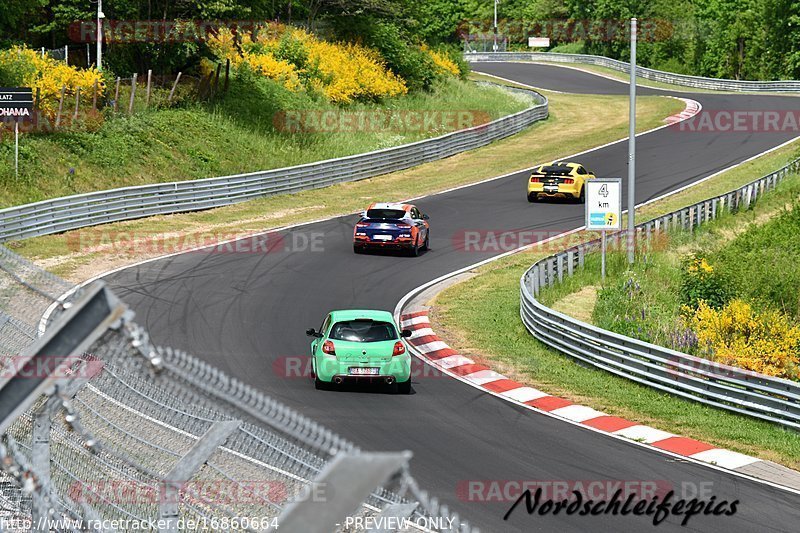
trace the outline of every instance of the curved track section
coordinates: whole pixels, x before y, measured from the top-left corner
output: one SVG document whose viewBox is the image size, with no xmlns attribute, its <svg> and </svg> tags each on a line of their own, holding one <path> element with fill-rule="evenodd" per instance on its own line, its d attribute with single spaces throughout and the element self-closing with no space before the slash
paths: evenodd
<svg viewBox="0 0 800 533">
<path fill-rule="evenodd" d="M 272 253 L 189 253 L 144 263 L 113 274 L 108 278 L 117 293 L 137 311 L 137 320 L 148 328 L 155 341 L 187 350 L 325 424 L 365 449 L 412 449 L 417 479 L 484 531 L 565 531 L 602 530 L 639 531 L 653 525 L 650 518 L 602 516 L 595 517 L 529 516 L 519 508 L 507 522 L 502 519 L 511 502 L 473 502 L 457 490 L 470 480 L 658 480 L 679 489 L 684 482 L 707 488 L 720 500 L 740 500 L 739 512 L 733 517 L 695 516 L 689 524 L 693 530 L 790 531 L 800 519 L 800 496 L 599 435 L 539 414 L 510 406 L 505 402 L 446 377 L 417 377 L 412 396 L 400 397 L 376 390 L 316 391 L 307 379 L 287 377 L 287 359 L 308 354 L 306 327 L 318 326 L 325 313 L 332 308 L 371 307 L 391 310 L 405 293 L 429 280 L 487 258 L 499 252 L 466 252 L 459 244 L 464 230 L 537 230 L 546 236 L 582 226 L 583 206 L 565 204 L 528 204 L 524 194 L 526 174 L 518 174 L 423 198 L 416 202 L 432 218 L 432 250 L 417 258 L 353 254 L 350 239 L 355 216 L 346 216 L 281 231 L 285 243 L 313 238 L 318 245 L 286 253 L 281 246 Z M 791 134 L 697 133 L 681 131 L 673 126 L 637 137 L 637 203 L 690 183 L 789 140 Z M 473 68 L 535 86 L 571 92 L 626 94 L 627 85 L 563 67 L 526 64 L 486 63 Z M 787 97 L 691 94 L 706 109 L 772 110 L 794 108 L 798 100 Z M 626 176 L 627 144 L 622 142 L 584 154 L 579 158 L 601 176 Z M 684 530 L 673 516 L 659 527 L 661 531 Z M 640 93 L 668 94 L 662 91 L 642 89 Z"/>
</svg>

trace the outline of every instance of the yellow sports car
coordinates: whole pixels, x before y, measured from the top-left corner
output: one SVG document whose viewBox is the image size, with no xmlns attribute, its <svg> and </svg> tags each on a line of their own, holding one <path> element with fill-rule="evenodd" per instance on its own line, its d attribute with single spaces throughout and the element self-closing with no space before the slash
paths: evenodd
<svg viewBox="0 0 800 533">
<path fill-rule="evenodd" d="M 584 185 L 586 180 L 595 178 L 594 174 L 586 170 L 581 164 L 572 162 L 554 162 L 537 167 L 528 180 L 527 195 L 529 202 L 534 202 L 544 197 L 557 197 L 573 199 L 582 204 L 585 200 L 585 192 Z"/>
</svg>

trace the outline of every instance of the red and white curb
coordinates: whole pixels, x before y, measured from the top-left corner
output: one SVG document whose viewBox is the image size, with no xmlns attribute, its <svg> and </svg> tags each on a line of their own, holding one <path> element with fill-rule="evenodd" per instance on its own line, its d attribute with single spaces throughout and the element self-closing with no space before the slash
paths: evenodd
<svg viewBox="0 0 800 533">
<path fill-rule="evenodd" d="M 420 311 L 401 315 L 401 327 L 413 331 L 409 341 L 430 365 L 459 377 L 486 391 L 496 394 L 511 402 L 522 404 L 600 431 L 627 438 L 656 448 L 728 469 L 735 470 L 760 461 L 760 459 L 714 446 L 694 439 L 680 436 L 598 411 L 590 407 L 575 404 L 570 401 L 522 384 L 494 371 L 487 366 L 460 354 L 445 343 L 432 330 L 427 311 Z"/>
<path fill-rule="evenodd" d="M 684 110 L 679 113 L 667 117 L 667 118 L 663 120 L 669 124 L 674 124 L 690 118 L 698 114 L 703 109 L 700 103 L 692 99 L 676 97 L 679 100 L 683 101 L 685 105 Z"/>
</svg>

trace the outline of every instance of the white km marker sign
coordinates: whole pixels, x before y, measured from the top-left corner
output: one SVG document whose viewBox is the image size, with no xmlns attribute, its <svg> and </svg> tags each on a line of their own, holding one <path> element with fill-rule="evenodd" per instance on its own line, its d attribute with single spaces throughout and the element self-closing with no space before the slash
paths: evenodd
<svg viewBox="0 0 800 533">
<path fill-rule="evenodd" d="M 606 238 L 606 232 L 610 230 L 617 231 L 621 229 L 622 201 L 622 178 L 596 178 L 586 181 L 586 229 L 592 231 L 601 231 L 601 278 L 605 280 Z"/>
</svg>

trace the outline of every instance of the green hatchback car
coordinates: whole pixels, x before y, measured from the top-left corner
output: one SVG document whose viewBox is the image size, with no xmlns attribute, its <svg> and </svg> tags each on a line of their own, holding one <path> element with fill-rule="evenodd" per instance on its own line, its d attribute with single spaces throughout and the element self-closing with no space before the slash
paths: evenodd
<svg viewBox="0 0 800 533">
<path fill-rule="evenodd" d="M 314 381 L 317 389 L 327 388 L 331 384 L 340 385 L 347 381 L 377 381 L 396 386 L 398 393 L 409 394 L 411 390 L 411 358 L 404 340 L 412 334 L 410 330 L 403 330 L 399 334 L 391 313 L 377 310 L 339 310 L 330 312 L 324 320 L 320 330 L 308 329 L 305 333 L 312 338 L 311 349 Z"/>
</svg>

